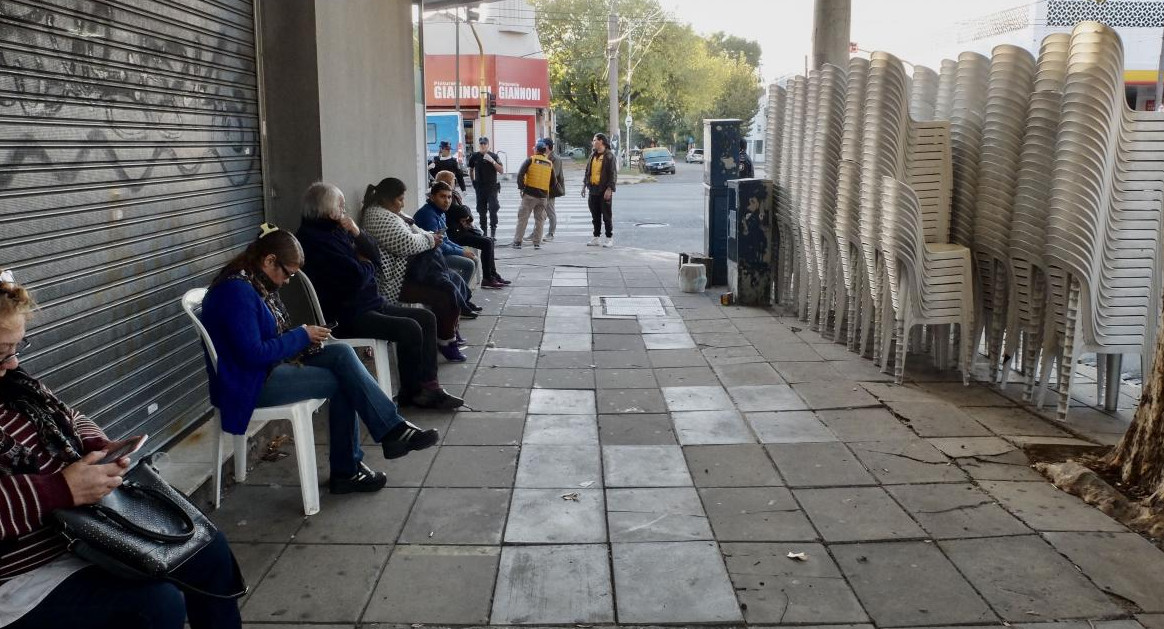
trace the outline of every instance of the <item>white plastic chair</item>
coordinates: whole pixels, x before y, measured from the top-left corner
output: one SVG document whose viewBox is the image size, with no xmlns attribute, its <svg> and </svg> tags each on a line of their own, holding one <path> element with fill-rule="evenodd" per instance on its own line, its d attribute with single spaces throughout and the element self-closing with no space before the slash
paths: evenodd
<svg viewBox="0 0 1164 629">
<path fill-rule="evenodd" d="M 305 515 L 314 515 L 320 511 L 319 483 L 317 471 L 312 416 L 325 403 L 327 399 L 309 399 L 285 405 L 256 408 L 251 417 L 246 433 L 241 435 L 231 435 L 234 447 L 234 467 L 236 482 L 246 481 L 247 438 L 259 430 L 266 422 L 277 419 L 290 419 L 296 452 L 304 511 Z M 182 307 L 191 320 L 200 337 L 213 369 L 217 372 L 218 360 L 217 353 L 212 340 L 199 318 L 202 303 L 207 291 L 204 287 L 186 291 L 182 299 Z M 212 475 L 214 486 L 214 506 L 218 508 L 221 498 L 221 471 L 225 456 L 224 445 L 229 436 L 221 427 L 221 414 L 215 407 L 213 420 L 218 428 L 217 438 L 211 440 L 215 453 Z"/>
</svg>

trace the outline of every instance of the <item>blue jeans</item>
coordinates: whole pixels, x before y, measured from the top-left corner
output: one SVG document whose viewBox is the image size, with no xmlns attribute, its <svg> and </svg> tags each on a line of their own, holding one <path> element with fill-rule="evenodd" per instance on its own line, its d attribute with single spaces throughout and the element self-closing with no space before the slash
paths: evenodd
<svg viewBox="0 0 1164 629">
<path fill-rule="evenodd" d="M 469 258 L 457 255 L 446 255 L 446 262 L 449 269 L 462 277 L 466 284 L 470 283 L 476 266 L 475 262 Z"/>
<path fill-rule="evenodd" d="M 219 599 L 181 590 L 179 586 L 163 581 L 135 581 L 116 576 L 92 565 L 72 574 L 34 608 L 7 628 L 14 629 L 182 629 L 187 616 L 192 629 L 238 629 L 241 625 L 237 601 L 233 599 Z M 213 541 L 173 573 L 175 578 L 207 592 L 230 594 L 239 589 L 234 581 L 233 564 L 225 537 L 219 532 Z"/>
<path fill-rule="evenodd" d="M 363 456 L 359 443 L 358 419 L 362 420 L 373 439 L 379 443 L 390 430 L 402 421 L 395 405 L 364 366 L 350 346 L 334 342 L 325 346 L 320 353 L 304 360 L 302 365 L 285 363 L 277 365 L 268 377 L 258 399 L 258 406 L 281 405 L 308 399 L 325 398 L 330 401 L 329 418 L 329 437 L 330 469 L 333 476 L 347 478 L 354 475 Z"/>
</svg>

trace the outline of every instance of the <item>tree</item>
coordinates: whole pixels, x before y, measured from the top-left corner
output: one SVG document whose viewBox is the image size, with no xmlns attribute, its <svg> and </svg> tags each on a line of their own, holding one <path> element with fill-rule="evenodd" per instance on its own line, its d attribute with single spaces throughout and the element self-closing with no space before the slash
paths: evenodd
<svg viewBox="0 0 1164 629">
<path fill-rule="evenodd" d="M 708 43 L 714 53 L 732 58 L 737 58 L 742 56 L 748 65 L 754 68 L 759 68 L 761 56 L 761 49 L 758 42 L 748 40 L 721 32 L 716 32 L 708 37 Z"/>
</svg>

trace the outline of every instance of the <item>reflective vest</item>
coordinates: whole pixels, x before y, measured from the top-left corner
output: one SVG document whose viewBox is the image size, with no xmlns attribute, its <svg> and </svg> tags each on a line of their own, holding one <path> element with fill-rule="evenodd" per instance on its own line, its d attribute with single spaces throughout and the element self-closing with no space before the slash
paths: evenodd
<svg viewBox="0 0 1164 629">
<path fill-rule="evenodd" d="M 530 155 L 530 163 L 525 175 L 524 187 L 537 189 L 548 193 L 550 188 L 550 183 L 552 176 L 552 164 L 548 158 L 538 154 Z"/>
</svg>

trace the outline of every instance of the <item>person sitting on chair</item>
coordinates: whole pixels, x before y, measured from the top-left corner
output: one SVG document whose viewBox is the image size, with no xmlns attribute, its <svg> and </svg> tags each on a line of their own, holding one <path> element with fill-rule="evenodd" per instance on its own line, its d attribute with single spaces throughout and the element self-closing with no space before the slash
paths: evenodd
<svg viewBox="0 0 1164 629">
<path fill-rule="evenodd" d="M 80 627 L 96 629 L 181 629 L 188 618 L 191 629 L 236 629 L 242 626 L 236 599 L 211 597 L 161 580 L 131 580 L 106 571 L 67 552 L 69 544 L 51 515 L 54 510 L 96 503 L 120 485 L 130 463 L 126 456 L 107 463 L 101 461 L 117 447 L 94 422 L 71 408 L 20 367 L 20 358 L 30 345 L 25 339 L 26 323 L 34 307 L 33 299 L 8 270 L 0 273 L 0 506 L 0 593 L 0 625 L 9 629 L 43 629 L 47 627 Z M 211 542 L 172 574 L 174 578 L 202 591 L 226 596 L 243 588 L 235 577 L 234 561 L 224 536 L 219 531 Z"/>
<path fill-rule="evenodd" d="M 417 226 L 425 230 L 443 235 L 447 234 L 447 227 L 445 215 L 452 203 L 452 186 L 438 180 L 430 187 L 427 203 L 415 212 L 413 218 Z M 464 280 L 466 284 L 470 284 L 476 265 L 476 254 L 448 239 L 442 241 L 440 249 L 445 256 L 449 268 L 457 272 Z"/>
<path fill-rule="evenodd" d="M 461 247 L 472 247 L 479 250 L 482 267 L 482 288 L 499 289 L 511 284 L 503 278 L 496 271 L 495 256 L 495 241 L 485 236 L 483 232 L 472 227 L 472 211 L 465 205 L 459 192 L 453 188 L 451 204 L 444 218 L 449 232 L 445 235 Z M 445 171 L 437 174 L 437 180 L 452 186 L 452 174 Z M 464 221 L 465 217 L 469 217 L 467 227 Z"/>
</svg>

